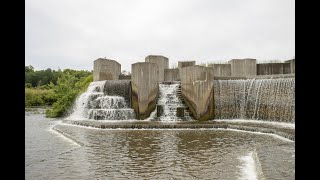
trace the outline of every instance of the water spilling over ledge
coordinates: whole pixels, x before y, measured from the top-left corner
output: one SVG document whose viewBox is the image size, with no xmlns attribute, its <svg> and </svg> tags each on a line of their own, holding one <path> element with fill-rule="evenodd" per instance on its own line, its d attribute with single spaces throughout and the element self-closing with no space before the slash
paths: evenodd
<svg viewBox="0 0 320 180">
<path fill-rule="evenodd" d="M 82 119 L 107 120 L 120 120 L 135 119 L 135 114 L 134 110 L 130 108 L 131 99 L 130 88 L 130 81 L 98 81 L 90 83 L 90 84 L 86 92 L 81 95 L 76 101 L 73 110 L 72 114 L 65 119 L 73 119 L 77 120 Z"/>
<path fill-rule="evenodd" d="M 189 112 L 185 109 L 187 108 L 183 103 L 181 99 L 181 95 L 179 98 L 179 96 L 181 92 L 181 87 L 180 82 L 163 82 L 159 84 L 159 97 L 157 101 L 157 105 L 158 109 L 160 105 L 161 109 L 161 112 L 159 117 L 157 117 L 156 113 L 157 109 L 152 113 L 150 118 L 149 119 L 164 121 L 174 121 L 189 120 L 193 119 L 189 116 Z M 177 112 L 178 108 L 182 108 L 182 114 L 180 118 L 177 114 Z"/>
<path fill-rule="evenodd" d="M 264 120 L 295 123 L 295 78 L 278 78 L 276 79 L 257 79 L 235 80 L 214 80 L 214 93 L 215 115 L 215 119 L 251 119 Z"/>
</svg>

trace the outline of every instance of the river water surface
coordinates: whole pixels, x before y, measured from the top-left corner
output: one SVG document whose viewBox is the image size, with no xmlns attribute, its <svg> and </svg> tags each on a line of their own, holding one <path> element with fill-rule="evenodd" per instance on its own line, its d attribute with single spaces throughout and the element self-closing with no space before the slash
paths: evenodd
<svg viewBox="0 0 320 180">
<path fill-rule="evenodd" d="M 279 145 L 289 143 L 281 139 L 261 134 L 247 133 L 237 131 L 210 129 L 177 129 L 173 130 L 167 129 L 138 129 L 134 130 L 124 129 L 96 129 L 61 123 L 61 119 L 53 119 L 45 118 L 43 114 L 36 114 L 32 112 L 25 112 L 25 173 L 26 179 L 147 179 L 256 179 L 254 163 L 250 156 L 256 147 L 263 145 Z M 69 136 L 71 140 L 55 130 L 57 130 Z"/>
</svg>

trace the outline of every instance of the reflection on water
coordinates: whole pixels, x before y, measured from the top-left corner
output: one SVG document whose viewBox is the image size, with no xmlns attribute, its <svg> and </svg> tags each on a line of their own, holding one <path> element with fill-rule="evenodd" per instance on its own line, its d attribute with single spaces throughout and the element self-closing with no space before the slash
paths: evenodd
<svg viewBox="0 0 320 180">
<path fill-rule="evenodd" d="M 58 124 L 54 127 L 58 130 L 68 134 L 84 144 L 81 148 L 77 147 L 60 138 L 45 130 L 45 126 L 39 128 L 38 132 L 34 132 L 33 141 L 40 139 L 45 139 L 50 141 L 45 143 L 44 140 L 40 140 L 36 147 L 26 146 L 26 162 L 34 163 L 30 165 L 26 165 L 26 179 L 49 179 L 53 178 L 62 179 L 117 179 L 121 178 L 140 179 L 168 179 L 172 178 L 185 179 L 238 179 L 241 175 L 241 165 L 244 163 L 238 158 L 249 153 L 256 147 L 260 145 L 282 144 L 287 143 L 269 136 L 223 130 L 118 130 L 101 130 L 70 125 L 62 124 Z M 48 119 L 44 118 L 36 120 L 31 115 L 26 120 L 26 133 L 31 130 L 36 123 L 49 123 Z M 47 151 L 49 152 L 53 150 L 49 156 L 45 156 L 43 161 L 39 161 L 40 158 L 33 159 L 38 152 L 33 148 L 42 149 L 47 146 L 51 144 Z M 26 135 L 26 144 L 31 142 Z M 56 153 L 56 150 L 62 152 L 62 154 Z M 53 140 L 50 136 L 57 138 Z"/>
</svg>

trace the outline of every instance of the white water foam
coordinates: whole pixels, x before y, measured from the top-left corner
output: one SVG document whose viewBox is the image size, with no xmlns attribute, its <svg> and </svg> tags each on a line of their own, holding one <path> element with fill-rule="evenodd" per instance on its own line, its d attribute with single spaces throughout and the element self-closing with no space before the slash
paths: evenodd
<svg viewBox="0 0 320 180">
<path fill-rule="evenodd" d="M 58 137 L 71 144 L 77 146 L 81 147 L 81 145 L 69 138 L 58 132 L 53 129 L 54 126 L 60 123 L 62 123 L 62 121 L 57 121 L 52 124 L 54 125 L 52 125 L 47 129 L 46 130 L 52 133 Z"/>
<path fill-rule="evenodd" d="M 244 165 L 240 167 L 242 175 L 243 176 L 239 177 L 239 180 L 256 180 L 258 179 L 257 176 L 255 164 L 253 157 L 253 152 L 250 152 L 248 155 L 240 157 L 240 162 L 241 160 L 243 164 Z"/>
<path fill-rule="evenodd" d="M 124 97 L 118 96 L 113 96 L 105 95 L 104 91 L 105 87 L 106 81 L 94 81 L 96 82 L 91 82 L 86 92 L 82 94 L 76 99 L 72 114 L 68 117 L 64 119 L 69 120 L 88 120 L 92 119 L 97 120 L 120 120 L 135 119 L 135 114 L 134 110 L 129 107 Z M 114 88 L 113 86 L 110 88 Z"/>
<path fill-rule="evenodd" d="M 179 89 L 180 84 L 179 83 L 175 83 L 173 84 L 159 84 L 159 98 L 157 102 L 157 105 L 162 105 L 163 109 L 163 114 L 158 118 L 162 121 L 172 122 L 173 121 L 181 120 L 182 119 L 176 116 L 177 108 L 180 107 L 185 107 L 185 106 L 177 96 L 177 92 Z M 154 119 L 156 115 L 156 110 L 151 113 L 149 120 L 153 118 Z M 189 115 L 185 113 L 184 115 L 184 119 L 192 119 Z"/>
<path fill-rule="evenodd" d="M 212 121 L 221 122 L 232 122 L 239 123 L 237 122 L 242 123 L 250 123 L 265 124 L 274 126 L 279 127 L 294 129 L 295 129 L 295 124 L 293 123 L 278 122 L 272 121 L 268 121 L 254 120 L 238 119 L 217 119 Z"/>
</svg>

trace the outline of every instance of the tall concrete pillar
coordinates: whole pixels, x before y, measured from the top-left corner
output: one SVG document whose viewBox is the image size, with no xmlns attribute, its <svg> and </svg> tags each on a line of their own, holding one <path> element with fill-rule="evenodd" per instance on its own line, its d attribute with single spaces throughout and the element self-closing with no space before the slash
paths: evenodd
<svg viewBox="0 0 320 180">
<path fill-rule="evenodd" d="M 164 70 L 169 68 L 169 59 L 166 57 L 158 55 L 150 55 L 145 58 L 145 62 L 156 63 L 158 67 L 159 73 L 158 79 L 159 81 L 160 82 L 164 81 Z"/>
<path fill-rule="evenodd" d="M 93 81 L 112 80 L 118 80 L 121 73 L 121 66 L 117 61 L 108 59 L 98 58 L 100 59 L 95 60 L 94 63 L 93 77 Z"/>
<path fill-rule="evenodd" d="M 200 120 L 208 120 L 214 118 L 213 83 L 213 69 L 211 68 L 196 65 L 184 67 L 180 69 L 181 89 L 182 95 L 194 118 Z"/>
<path fill-rule="evenodd" d="M 158 68 L 157 64 L 153 63 L 145 62 L 138 62 L 140 63 L 136 63 L 132 64 L 131 69 L 132 99 L 132 107 L 135 111 L 137 116 L 137 119 L 145 119 L 150 116 L 150 114 L 156 107 L 156 103 L 158 95 L 159 89 L 158 85 L 159 79 L 158 74 Z"/>
<path fill-rule="evenodd" d="M 233 59 L 227 62 L 230 64 L 231 64 L 231 76 L 243 77 L 250 76 L 256 76 L 257 74 L 257 70 L 256 59 L 253 59 L 248 58 L 244 59 Z"/>
</svg>

